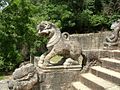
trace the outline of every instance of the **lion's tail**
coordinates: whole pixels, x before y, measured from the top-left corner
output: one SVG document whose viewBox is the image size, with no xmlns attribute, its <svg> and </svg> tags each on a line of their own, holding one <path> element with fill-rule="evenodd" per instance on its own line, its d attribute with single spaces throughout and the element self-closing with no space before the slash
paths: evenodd
<svg viewBox="0 0 120 90">
<path fill-rule="evenodd" d="M 62 34 L 62 38 L 66 40 L 69 40 L 70 38 L 70 36 L 68 32 L 63 32 Z"/>
</svg>

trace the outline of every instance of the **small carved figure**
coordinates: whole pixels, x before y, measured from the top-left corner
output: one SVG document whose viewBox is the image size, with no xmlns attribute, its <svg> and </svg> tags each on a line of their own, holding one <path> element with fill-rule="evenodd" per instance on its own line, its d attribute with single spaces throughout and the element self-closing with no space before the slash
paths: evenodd
<svg viewBox="0 0 120 90">
<path fill-rule="evenodd" d="M 14 71 L 12 77 L 13 75 L 13 79 L 8 82 L 8 84 L 9 90 L 31 90 L 36 83 L 38 82 L 38 78 L 35 67 L 34 66 L 34 65 L 29 63 L 29 64 L 24 65 Z"/>
<path fill-rule="evenodd" d="M 59 55 L 65 57 L 63 58 L 67 58 L 66 59 L 63 65 L 67 65 L 65 66 L 70 65 L 77 64 L 82 66 L 83 57 L 82 55 L 82 51 L 80 45 L 81 44 L 77 41 L 71 41 L 69 37 L 69 34 L 67 32 L 61 33 L 59 29 L 52 23 L 47 21 L 43 21 L 37 26 L 38 34 L 40 35 L 44 35 L 48 38 L 48 42 L 46 48 L 47 46 L 48 51 L 43 54 L 40 56 L 40 60 L 38 62 L 38 66 L 46 66 L 50 64 L 50 59 L 56 55 Z"/>
<path fill-rule="evenodd" d="M 104 46 L 117 46 L 118 44 L 119 35 L 120 27 L 120 19 L 118 19 L 118 20 L 113 23 L 112 22 L 111 29 L 114 29 L 113 33 L 109 36 L 106 37 L 106 42 L 105 40 Z"/>
</svg>

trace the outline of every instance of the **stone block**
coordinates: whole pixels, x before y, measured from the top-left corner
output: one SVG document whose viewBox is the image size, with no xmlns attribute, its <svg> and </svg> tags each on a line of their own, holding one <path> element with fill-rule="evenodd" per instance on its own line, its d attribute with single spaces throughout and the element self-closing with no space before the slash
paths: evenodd
<svg viewBox="0 0 120 90">
<path fill-rule="evenodd" d="M 81 77 L 81 82 L 85 85 L 93 90 L 97 90 L 95 89 L 100 90 L 108 90 L 113 87 L 118 86 L 116 85 L 115 84 L 101 78 L 94 75 L 90 73 L 85 73 L 87 74 L 82 74 Z M 120 88 L 119 85 L 118 87 Z"/>
<path fill-rule="evenodd" d="M 112 50 L 114 51 L 110 51 L 114 53 L 114 57 L 117 59 L 120 59 L 120 50 Z"/>
<path fill-rule="evenodd" d="M 38 66 L 37 70 L 39 79 L 38 85 L 40 86 L 38 86 L 40 90 L 72 90 L 70 89 L 71 87 L 71 83 L 77 80 L 79 80 L 80 76 L 80 72 L 81 68 L 80 70 L 81 67 L 78 68 L 77 66 L 72 66 L 70 67 L 69 65 L 69 68 L 63 66 L 59 67 L 61 66 L 58 66 L 54 67 L 56 66 L 52 66 L 48 68 L 39 68 Z"/>
<path fill-rule="evenodd" d="M 120 73 L 116 72 L 112 70 L 107 69 L 99 66 L 95 66 L 91 67 L 91 73 L 98 77 L 103 78 L 103 79 L 117 84 L 118 85 L 120 85 Z M 95 72 L 97 73 L 94 73 Z"/>
<path fill-rule="evenodd" d="M 33 64 L 28 64 L 26 65 L 25 65 L 20 68 L 16 69 L 13 73 L 13 78 L 16 79 L 14 80 L 19 79 L 25 76 L 29 73 L 31 73 L 35 72 L 35 68 Z M 22 73 L 21 74 L 21 72 L 22 72 Z"/>
<path fill-rule="evenodd" d="M 109 51 L 105 50 L 101 50 L 100 53 L 100 58 L 108 57 L 109 59 L 109 54 L 110 56 Z"/>
<path fill-rule="evenodd" d="M 87 50 L 96 49 L 103 49 L 104 48 L 104 44 L 103 44 L 105 40 L 105 37 L 109 35 L 111 33 L 109 32 L 98 32 L 100 33 L 96 33 L 82 34 L 76 34 L 70 35 L 70 39 L 72 40 L 76 40 L 80 42 L 81 45 L 83 50 Z"/>
<path fill-rule="evenodd" d="M 104 67 L 115 71 L 120 72 L 120 60 L 107 58 L 103 58 L 99 59 L 102 61 L 102 67 Z"/>
</svg>

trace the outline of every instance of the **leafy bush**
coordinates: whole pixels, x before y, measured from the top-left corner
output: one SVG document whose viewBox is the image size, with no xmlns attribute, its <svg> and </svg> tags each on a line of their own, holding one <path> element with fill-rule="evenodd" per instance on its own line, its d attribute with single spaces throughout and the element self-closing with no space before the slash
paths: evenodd
<svg viewBox="0 0 120 90">
<path fill-rule="evenodd" d="M 92 15 L 90 19 L 90 20 L 92 26 L 97 26 L 102 25 L 107 23 L 107 18 L 106 20 L 105 16 L 101 15 Z"/>
<path fill-rule="evenodd" d="M 66 31 L 70 33 L 79 33 L 94 32 L 100 30 L 106 26 L 109 27 L 113 21 L 118 20 L 116 19 L 120 18 L 119 12 L 120 13 L 119 0 L 4 0 L 5 1 L 9 1 L 9 6 L 8 6 L 1 11 L 0 9 L 0 48 L 0 71 L 8 71 L 12 70 L 17 66 L 23 61 L 29 59 L 30 54 L 37 55 L 39 55 L 44 52 L 47 39 L 42 37 L 38 37 L 36 34 L 36 25 L 40 22 L 44 20 L 51 21 L 57 25 L 61 30 L 61 32 Z M 1 3 L 2 0 L 0 2 L 0 8 L 6 5 Z M 43 46 L 44 50 L 41 48 Z"/>
<path fill-rule="evenodd" d="M 4 9 L 3 10 L 0 14 L 1 19 L 0 20 L 1 24 L 0 25 L 0 57 L 0 71 L 8 71 L 13 70 L 16 66 L 20 65 L 18 64 L 24 60 L 23 53 L 24 55 L 25 50 L 22 54 L 22 50 L 23 51 L 25 44 L 28 49 L 34 44 L 30 42 L 33 42 L 35 39 L 35 34 L 33 26 L 32 28 L 32 23 L 30 19 L 31 15 L 32 15 L 30 5 L 31 4 L 26 1 L 28 0 L 13 0 L 9 5 L 9 6 Z"/>
</svg>

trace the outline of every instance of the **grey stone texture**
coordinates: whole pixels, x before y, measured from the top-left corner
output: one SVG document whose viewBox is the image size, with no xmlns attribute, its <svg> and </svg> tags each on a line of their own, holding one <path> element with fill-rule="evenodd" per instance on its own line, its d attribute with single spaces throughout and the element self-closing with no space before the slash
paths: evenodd
<svg viewBox="0 0 120 90">
<path fill-rule="evenodd" d="M 102 67 L 104 67 L 108 69 L 114 70 L 115 71 L 120 72 L 120 60 L 112 58 L 111 59 L 109 58 L 103 58 L 99 59 L 102 61 Z"/>
<path fill-rule="evenodd" d="M 84 73 L 86 74 L 82 74 L 80 80 L 82 83 L 93 90 L 118 90 L 120 89 L 120 86 L 115 84 L 112 82 L 106 80 L 102 78 L 96 76 L 90 73 Z M 115 89 L 113 89 L 113 88 L 114 88 Z"/>
<path fill-rule="evenodd" d="M 87 58 L 89 59 L 90 58 L 94 56 L 94 57 L 99 58 L 111 58 L 120 59 L 120 50 L 110 50 L 96 49 L 92 49 L 90 50 L 82 50 L 82 52 L 86 57 Z"/>
<path fill-rule="evenodd" d="M 41 37 L 41 35 L 46 35 L 46 38 L 48 38 L 48 41 L 46 46 L 48 50 L 48 51 L 43 54 L 40 56 L 40 60 L 38 61 L 38 65 L 39 67 L 44 66 L 49 66 L 50 59 L 57 55 L 64 56 L 62 57 L 66 58 L 64 63 L 62 64 L 66 66 L 74 65 L 78 64 L 82 66 L 82 64 L 83 58 L 81 54 L 82 54 L 81 51 L 81 46 L 79 42 L 80 41 L 74 40 L 69 39 L 70 35 L 69 37 L 69 33 L 66 32 L 62 33 L 61 33 L 60 29 L 55 26 L 56 25 L 52 23 L 47 21 L 42 21 L 38 26 L 37 28 L 38 32 L 38 33 Z"/>
<path fill-rule="evenodd" d="M 13 73 L 13 78 L 14 80 L 19 79 L 29 74 L 30 73 L 34 73 L 35 72 L 35 68 L 33 64 L 26 64 L 28 65 L 24 65 L 19 68 L 16 69 Z"/>
<path fill-rule="evenodd" d="M 48 70 L 37 68 L 38 72 L 39 80 L 38 85 L 38 89 L 36 90 L 71 90 L 72 85 L 70 84 L 73 82 L 79 80 L 80 76 L 80 69 L 76 68 L 78 69 L 70 69 L 60 68 L 56 70 L 57 69 L 50 70 L 52 69 L 46 69 Z"/>
<path fill-rule="evenodd" d="M 118 85 L 120 85 L 120 73 L 109 69 L 104 68 L 100 66 L 94 66 L 93 68 L 92 66 L 90 72 L 95 75 L 109 81 L 114 83 Z"/>
<path fill-rule="evenodd" d="M 104 45 L 109 47 L 114 46 L 118 46 L 120 43 L 119 42 L 119 38 L 120 24 L 120 19 L 118 19 L 118 20 L 112 23 L 111 28 L 113 31 L 114 32 L 110 33 L 112 34 L 106 37 L 106 41 L 105 41 Z"/>
<path fill-rule="evenodd" d="M 9 90 L 8 85 L 8 83 L 6 83 L 10 80 L 1 80 L 0 83 L 0 90 Z"/>
<path fill-rule="evenodd" d="M 82 34 L 74 34 L 70 35 L 70 39 L 72 40 L 76 40 L 79 41 L 80 44 L 82 48 L 82 50 L 86 50 L 97 49 L 103 49 L 104 47 L 103 43 L 105 42 L 105 37 L 111 33 L 112 32 L 107 32 L 109 31 L 105 32 L 94 33 Z"/>
<path fill-rule="evenodd" d="M 73 85 L 74 89 L 72 90 L 80 90 L 77 88 L 79 88 L 78 86 L 83 85 L 81 86 L 86 85 L 83 87 L 91 88 L 89 89 L 96 90 L 120 90 L 120 73 L 119 68 L 120 70 L 119 64 L 120 66 L 120 60 L 113 58 L 100 58 L 100 60 L 102 63 L 102 65 L 100 66 L 94 66 L 90 67 L 90 69 L 88 73 L 84 73 L 80 75 L 80 80 L 77 86 L 76 85 Z M 83 89 L 79 89 L 81 90 Z M 85 90 L 84 88 L 83 90 Z"/>
<path fill-rule="evenodd" d="M 92 90 L 86 86 L 79 81 L 76 82 L 74 82 L 73 81 L 71 90 Z"/>
<path fill-rule="evenodd" d="M 79 84 L 84 84 L 81 86 L 92 88 L 92 90 L 120 90 L 120 80 L 119 76 L 120 68 L 120 48 L 118 47 L 114 48 L 118 50 L 105 49 L 103 44 L 105 37 L 111 32 L 100 32 L 98 33 L 81 34 L 77 35 L 78 34 L 72 35 L 71 34 L 70 39 L 79 41 L 82 47 L 82 53 L 86 56 L 87 60 L 95 59 L 99 59 L 100 60 L 102 64 L 101 67 L 105 69 L 102 69 L 104 70 L 96 68 L 92 69 L 91 67 L 91 72 L 84 74 L 81 75 L 81 67 L 77 66 L 65 67 L 61 66 L 55 67 L 57 66 L 45 68 L 41 68 L 37 67 L 39 59 L 39 57 L 34 57 L 34 65 L 31 65 L 23 66 L 18 69 L 17 68 L 13 74 L 13 85 L 11 81 L 11 86 L 18 85 L 21 87 L 21 84 L 23 88 L 21 89 L 14 89 L 17 90 L 29 90 L 25 88 L 24 89 L 24 85 L 27 85 L 27 83 L 31 90 L 83 90 L 78 88 Z M 7 81 L 3 82 L 0 82 L 0 90 L 9 90 L 7 86 Z M 77 83 L 76 89 L 74 87 L 73 89 L 72 83 L 74 82 L 80 82 L 82 83 Z M 21 82 L 25 82 L 26 84 L 22 84 Z M 26 79 L 26 77 L 29 78 L 29 79 Z M 82 89 L 85 90 L 87 89 Z"/>
<path fill-rule="evenodd" d="M 29 64 L 31 63 L 24 65 L 14 71 L 12 76 L 14 77 L 8 82 L 8 86 L 10 90 L 31 90 L 33 87 L 38 81 L 38 76 L 36 70 L 36 69 L 33 64 Z"/>
</svg>

